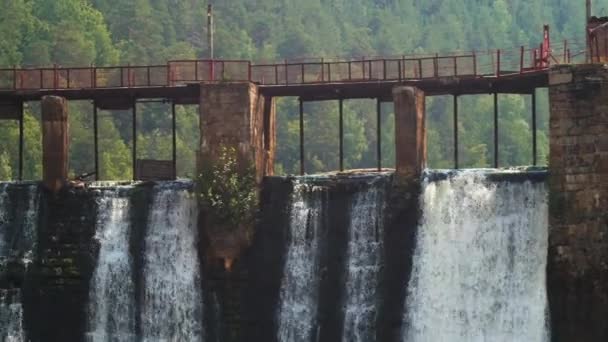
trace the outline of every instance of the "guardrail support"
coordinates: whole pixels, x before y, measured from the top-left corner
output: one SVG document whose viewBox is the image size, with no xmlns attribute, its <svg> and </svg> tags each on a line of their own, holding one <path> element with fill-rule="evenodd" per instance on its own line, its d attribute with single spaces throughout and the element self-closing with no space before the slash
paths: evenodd
<svg viewBox="0 0 608 342">
<path fill-rule="evenodd" d="M 496 92 L 493 94 L 494 98 L 494 151 L 494 168 L 498 168 L 499 166 L 499 150 L 498 145 L 499 141 L 498 134 L 499 133 L 498 126 L 498 95 Z"/>
<path fill-rule="evenodd" d="M 137 180 L 137 102 L 134 98 L 132 109 L 132 164 L 133 180 Z"/>
<path fill-rule="evenodd" d="M 453 128 L 454 150 L 454 167 L 455 169 L 459 169 L 459 147 L 458 124 L 458 115 L 459 117 L 458 108 L 458 95 L 454 94 L 453 97 Z"/>
<path fill-rule="evenodd" d="M 344 137 L 343 122 L 344 124 L 343 117 L 343 103 L 344 101 L 341 97 L 339 100 L 339 165 L 340 171 L 344 171 Z"/>
<path fill-rule="evenodd" d="M 19 109 L 19 169 L 18 180 L 21 181 L 23 180 L 23 176 L 24 146 L 24 103 L 20 101 L 18 111 Z"/>
<path fill-rule="evenodd" d="M 532 119 L 532 142 L 533 148 L 532 146 L 533 160 L 533 166 L 537 166 L 537 119 L 536 96 L 536 90 L 534 89 L 531 94 Z"/>
<path fill-rule="evenodd" d="M 300 174 L 303 175 L 305 174 L 305 161 L 304 138 L 304 106 L 302 98 L 299 98 L 299 129 L 300 151 Z"/>
<path fill-rule="evenodd" d="M 94 150 L 94 159 L 95 175 L 95 179 L 98 180 L 100 179 L 99 164 L 99 156 L 98 133 L 98 109 L 97 102 L 93 100 L 93 116 Z"/>
<path fill-rule="evenodd" d="M 382 103 L 380 98 L 378 98 L 377 101 L 377 135 L 377 170 L 379 173 L 382 169 L 382 149 L 381 151 L 382 146 L 381 142 L 382 138 L 381 133 L 381 125 L 382 107 Z"/>
<path fill-rule="evenodd" d="M 177 126 L 176 119 L 176 105 L 174 100 L 173 99 L 171 103 L 172 125 L 172 158 L 173 174 L 173 178 L 177 180 L 177 137 L 176 128 L 177 130 L 176 124 Z"/>
</svg>

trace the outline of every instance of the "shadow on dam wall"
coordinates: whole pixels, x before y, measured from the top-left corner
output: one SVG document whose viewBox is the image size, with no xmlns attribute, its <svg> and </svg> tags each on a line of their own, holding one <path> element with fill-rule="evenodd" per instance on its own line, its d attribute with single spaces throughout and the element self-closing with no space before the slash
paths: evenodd
<svg viewBox="0 0 608 342">
<path fill-rule="evenodd" d="M 294 336 L 293 328 L 306 327 L 305 332 L 311 341 L 401 341 L 403 337 L 406 298 L 420 216 L 420 183 L 399 183 L 391 173 L 341 176 L 325 176 L 289 178 L 269 177 L 264 180 L 261 198 L 261 207 L 253 243 L 228 274 L 221 263 L 203 259 L 205 254 L 198 253 L 199 260 L 192 262 L 200 287 L 202 310 L 193 310 L 194 319 L 201 321 L 203 341 L 279 341 L 281 336 Z M 92 289 L 91 280 L 100 261 L 101 242 L 96 236 L 101 217 L 99 201 L 111 194 L 129 201 L 127 250 L 133 269 L 129 278 L 134 284 L 133 335 L 141 336 L 145 318 L 141 313 L 145 295 L 146 237 L 150 235 L 150 215 L 159 191 L 191 191 L 192 183 L 172 182 L 161 184 L 147 183 L 90 187 L 86 189 L 65 189 L 55 196 L 36 188 L 39 198 L 35 203 L 37 218 L 34 227 L 37 236 L 31 261 L 13 269 L 9 277 L 4 271 L 0 284 L 3 289 L 20 288 L 23 305 L 23 327 L 30 341 L 85 341 L 91 326 L 89 303 Z M 545 173 L 531 173 L 525 177 L 520 174 L 495 176 L 493 182 L 545 181 Z M 6 191 L 14 199 L 11 203 L 26 203 L 33 189 L 10 183 Z M 25 205 L 12 205 L 3 207 L 18 218 Z M 291 318 L 302 312 L 303 319 L 295 322 Z M 175 229 L 170 221 L 165 229 Z"/>
</svg>

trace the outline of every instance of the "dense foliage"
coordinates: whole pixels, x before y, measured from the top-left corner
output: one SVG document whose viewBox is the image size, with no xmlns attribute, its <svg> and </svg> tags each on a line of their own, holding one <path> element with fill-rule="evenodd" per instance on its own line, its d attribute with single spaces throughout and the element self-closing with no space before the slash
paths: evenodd
<svg viewBox="0 0 608 342">
<path fill-rule="evenodd" d="M 251 166 L 240 170 L 237 152 L 236 148 L 223 146 L 217 160 L 204 166 L 197 178 L 197 194 L 200 206 L 209 222 L 232 229 L 236 229 L 243 225 L 249 228 L 254 219 L 257 207 L 257 186 L 255 178 L 255 172 Z"/>
<path fill-rule="evenodd" d="M 216 57 L 221 58 L 244 58 L 258 61 L 313 56 L 362 56 L 513 47 L 521 45 L 532 46 L 542 41 L 542 24 L 551 24 L 554 42 L 564 38 L 583 40 L 584 1 L 557 0 L 231 0 L 216 2 Z M 61 65 L 83 65 L 140 64 L 162 62 L 168 59 L 205 57 L 207 52 L 205 20 L 206 0 L 0 0 L 0 66 Z M 492 98 L 488 96 L 463 97 L 461 102 L 460 147 L 463 166 L 489 166 L 492 162 Z M 500 150 L 502 165 L 521 165 L 531 163 L 530 98 L 518 96 L 500 96 Z M 306 105 L 306 156 L 308 171 L 322 171 L 337 168 L 337 103 L 325 102 Z M 105 179 L 131 178 L 130 146 L 132 138 L 130 116 L 123 112 L 102 112 L 100 125 L 101 175 Z M 371 99 L 345 102 L 345 125 L 346 167 L 372 167 L 375 163 L 375 104 Z M 138 107 L 139 119 L 138 153 L 143 158 L 169 159 L 171 155 L 169 106 L 165 104 L 143 104 Z M 429 158 L 431 168 L 452 166 L 452 102 L 450 97 L 428 98 Z M 71 171 L 76 174 L 93 170 L 92 113 L 91 104 L 84 102 L 71 104 Z M 280 100 L 278 111 L 278 172 L 296 172 L 298 156 L 297 104 L 295 99 Z M 198 139 L 198 118 L 196 108 L 178 107 L 178 169 L 180 175 L 192 175 Z M 25 176 L 32 179 L 41 177 L 41 158 L 39 112 L 35 102 L 27 107 L 25 126 L 26 133 Z M 0 179 L 15 178 L 17 171 L 17 124 L 3 121 L 0 125 Z M 384 107 L 382 134 L 384 165 L 391 166 L 393 156 L 391 107 Z M 540 109 L 539 144 L 541 160 L 545 160 L 548 148 L 546 96 L 539 92 Z M 595 0 L 595 14 L 604 14 L 608 0 Z"/>
</svg>

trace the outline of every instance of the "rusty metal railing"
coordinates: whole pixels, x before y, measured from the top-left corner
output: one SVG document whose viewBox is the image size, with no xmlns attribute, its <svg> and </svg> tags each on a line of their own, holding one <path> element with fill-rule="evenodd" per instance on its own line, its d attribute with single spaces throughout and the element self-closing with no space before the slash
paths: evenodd
<svg viewBox="0 0 608 342">
<path fill-rule="evenodd" d="M 0 90 L 56 90 L 155 87 L 169 87 L 202 82 L 222 82 L 249 81 L 264 85 L 286 86 L 311 84 L 382 81 L 399 81 L 449 77 L 500 77 L 505 75 L 532 72 L 547 69 L 557 51 L 544 51 L 547 47 L 541 44 L 540 48 L 502 50 L 442 55 L 407 56 L 387 58 L 319 59 L 294 62 L 285 61 L 281 63 L 265 64 L 254 64 L 246 60 L 172 60 L 163 65 L 138 66 L 82 67 L 69 68 L 56 66 L 48 68 L 20 68 L 0 69 Z M 563 54 L 564 61 L 570 60 L 570 52 L 565 42 Z"/>
</svg>

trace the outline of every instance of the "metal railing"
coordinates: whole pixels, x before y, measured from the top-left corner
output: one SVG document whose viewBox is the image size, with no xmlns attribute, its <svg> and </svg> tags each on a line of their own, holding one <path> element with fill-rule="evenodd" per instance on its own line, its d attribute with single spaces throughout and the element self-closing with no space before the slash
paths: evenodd
<svg viewBox="0 0 608 342">
<path fill-rule="evenodd" d="M 358 82 L 419 80 L 446 77 L 501 77 L 507 75 L 546 70 L 556 57 L 565 61 L 570 61 L 570 52 L 565 42 L 563 52 L 556 51 L 544 52 L 542 44 L 540 48 L 528 49 L 516 49 L 441 55 L 406 56 L 387 58 L 334 59 L 327 61 L 321 59 L 309 61 L 266 64 L 254 64 L 246 60 L 173 60 L 164 65 L 137 66 L 83 67 L 68 68 L 56 66 L 48 68 L 22 68 L 0 69 L 0 90 L 56 90 L 155 87 L 170 87 L 200 82 L 249 81 L 264 85 L 286 86 L 312 84 Z"/>
</svg>

